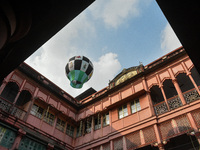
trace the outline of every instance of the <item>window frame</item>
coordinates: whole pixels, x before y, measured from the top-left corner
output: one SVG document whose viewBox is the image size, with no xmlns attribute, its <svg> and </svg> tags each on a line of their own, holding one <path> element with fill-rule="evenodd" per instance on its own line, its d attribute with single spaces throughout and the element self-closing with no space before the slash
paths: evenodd
<svg viewBox="0 0 200 150">
<path fill-rule="evenodd" d="M 121 119 L 129 115 L 128 114 L 127 104 L 123 105 L 122 106 L 118 108 L 118 118 Z"/>
<path fill-rule="evenodd" d="M 97 130 L 101 128 L 101 115 L 99 114 L 95 116 L 94 117 L 94 130 Z"/>
<path fill-rule="evenodd" d="M 135 99 L 135 100 L 131 101 L 131 103 L 130 103 L 131 112 L 132 114 L 137 112 L 141 110 L 141 105 L 140 105 L 140 102 L 139 99 Z M 138 106 L 140 106 L 138 107 Z M 133 109 L 133 108 L 135 108 Z M 139 105 L 138 105 L 139 104 Z M 135 109 L 135 110 L 134 110 Z"/>
<path fill-rule="evenodd" d="M 103 117 L 103 127 L 108 126 L 110 123 L 110 119 L 109 112 L 108 112 L 104 114 Z"/>
<path fill-rule="evenodd" d="M 42 119 L 44 115 L 45 110 L 43 109 L 45 108 L 43 108 L 37 104 L 33 104 L 32 108 L 31 109 L 30 114 L 31 114 L 36 117 L 40 119 Z"/>
<path fill-rule="evenodd" d="M 72 127 L 72 125 L 67 123 L 66 132 L 67 135 L 71 137 L 74 137 L 74 131 L 75 129 L 73 125 Z"/>
<path fill-rule="evenodd" d="M 57 129 L 63 132 L 64 132 L 64 131 L 66 127 L 66 121 L 63 120 L 59 118 L 57 118 L 56 126 L 56 130 Z"/>
</svg>

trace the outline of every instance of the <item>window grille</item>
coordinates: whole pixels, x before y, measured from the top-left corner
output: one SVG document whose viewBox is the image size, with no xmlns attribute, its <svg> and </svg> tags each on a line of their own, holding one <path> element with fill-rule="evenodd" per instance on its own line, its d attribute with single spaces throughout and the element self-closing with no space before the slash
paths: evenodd
<svg viewBox="0 0 200 150">
<path fill-rule="evenodd" d="M 45 112 L 44 117 L 44 121 L 52 126 L 54 122 L 55 116 L 51 113 L 49 111 L 49 105 L 47 109 Z"/>
<path fill-rule="evenodd" d="M 91 131 L 91 122 L 92 122 L 91 118 L 87 118 L 85 121 L 85 132 L 83 133 L 90 133 Z"/>
<path fill-rule="evenodd" d="M 67 125 L 66 134 L 72 137 L 73 137 L 74 131 L 74 127 L 72 125 L 68 124 Z"/>
<path fill-rule="evenodd" d="M 20 142 L 18 150 L 46 150 L 46 146 L 40 143 L 26 137 L 23 137 L 21 141 Z"/>
<path fill-rule="evenodd" d="M 81 120 L 79 124 L 77 127 L 77 132 L 76 137 L 78 137 L 82 136 L 82 134 L 83 124 Z"/>
<path fill-rule="evenodd" d="M 105 126 L 109 125 L 109 112 L 103 115 L 103 126 Z"/>
<path fill-rule="evenodd" d="M 122 137 L 118 138 L 113 140 L 114 150 L 123 150 L 123 141 Z"/>
<path fill-rule="evenodd" d="M 5 128 L 1 126 L 0 127 L 0 145 L 6 148 L 10 149 L 12 146 L 15 140 L 17 134 L 13 131 L 9 129 Z"/>
<path fill-rule="evenodd" d="M 63 132 L 64 132 L 65 126 L 66 124 L 67 123 L 59 118 L 57 119 L 56 128 L 58 129 Z"/>
<path fill-rule="evenodd" d="M 110 150 L 110 143 L 106 143 L 102 145 L 102 150 Z"/>
<path fill-rule="evenodd" d="M 31 112 L 30 113 L 35 116 L 41 119 L 43 115 L 44 109 L 39 106 L 35 104 L 32 106 Z"/>
<path fill-rule="evenodd" d="M 119 119 L 123 118 L 127 116 L 128 116 L 128 114 L 127 105 L 124 105 L 118 109 L 118 111 Z"/>
<path fill-rule="evenodd" d="M 141 110 L 141 108 L 140 104 L 139 99 L 132 101 L 131 104 L 131 112 L 134 113 L 140 110 Z"/>
<path fill-rule="evenodd" d="M 100 129 L 101 127 L 101 115 L 99 113 L 96 117 L 95 115 L 94 122 L 94 130 Z"/>
<path fill-rule="evenodd" d="M 140 146 L 141 144 L 141 140 L 139 131 L 138 131 L 131 133 L 125 136 L 126 140 L 126 145 L 128 150 L 131 150 L 136 148 Z"/>
</svg>

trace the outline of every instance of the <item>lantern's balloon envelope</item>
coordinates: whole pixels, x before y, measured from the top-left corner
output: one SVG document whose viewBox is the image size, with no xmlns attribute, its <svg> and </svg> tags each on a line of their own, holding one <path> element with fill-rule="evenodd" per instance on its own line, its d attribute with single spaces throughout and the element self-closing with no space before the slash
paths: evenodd
<svg viewBox="0 0 200 150">
<path fill-rule="evenodd" d="M 87 57 L 83 56 L 73 56 L 75 57 L 70 58 L 68 63 L 67 64 L 65 68 L 66 74 L 66 75 L 70 81 L 70 85 L 74 88 L 82 88 L 83 84 L 88 81 L 91 77 L 93 73 L 93 65 L 92 63 Z"/>
</svg>

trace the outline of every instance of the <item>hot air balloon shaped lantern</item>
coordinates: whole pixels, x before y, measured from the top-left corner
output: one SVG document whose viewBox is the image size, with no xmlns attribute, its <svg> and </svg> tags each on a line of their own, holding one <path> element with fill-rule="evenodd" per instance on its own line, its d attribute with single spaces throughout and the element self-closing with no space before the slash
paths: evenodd
<svg viewBox="0 0 200 150">
<path fill-rule="evenodd" d="M 93 65 L 92 63 L 87 57 L 83 56 L 73 56 L 75 57 L 70 58 L 68 63 L 67 64 L 65 68 L 66 74 L 66 75 L 70 81 L 70 85 L 74 88 L 82 88 L 83 84 L 88 81 L 91 77 L 93 73 Z"/>
</svg>

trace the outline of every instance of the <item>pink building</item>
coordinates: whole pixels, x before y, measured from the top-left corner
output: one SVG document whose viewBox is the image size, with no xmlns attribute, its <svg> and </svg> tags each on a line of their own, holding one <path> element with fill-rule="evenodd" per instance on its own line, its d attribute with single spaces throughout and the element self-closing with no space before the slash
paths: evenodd
<svg viewBox="0 0 200 150">
<path fill-rule="evenodd" d="M 166 150 L 170 149 L 183 150 L 198 148 L 200 140 L 200 108 L 200 92 L 199 88 L 200 84 L 200 76 L 197 72 L 192 62 L 182 46 L 166 55 L 145 66 L 141 65 L 125 69 L 112 80 L 107 87 L 97 92 L 85 97 L 90 90 L 78 98 L 74 98 L 29 66 L 23 63 L 15 70 L 6 77 L 1 85 L 0 90 L 0 149 L 5 150 L 9 149 L 14 150 L 80 150 L 130 150 L 134 149 L 141 150 Z"/>
</svg>

